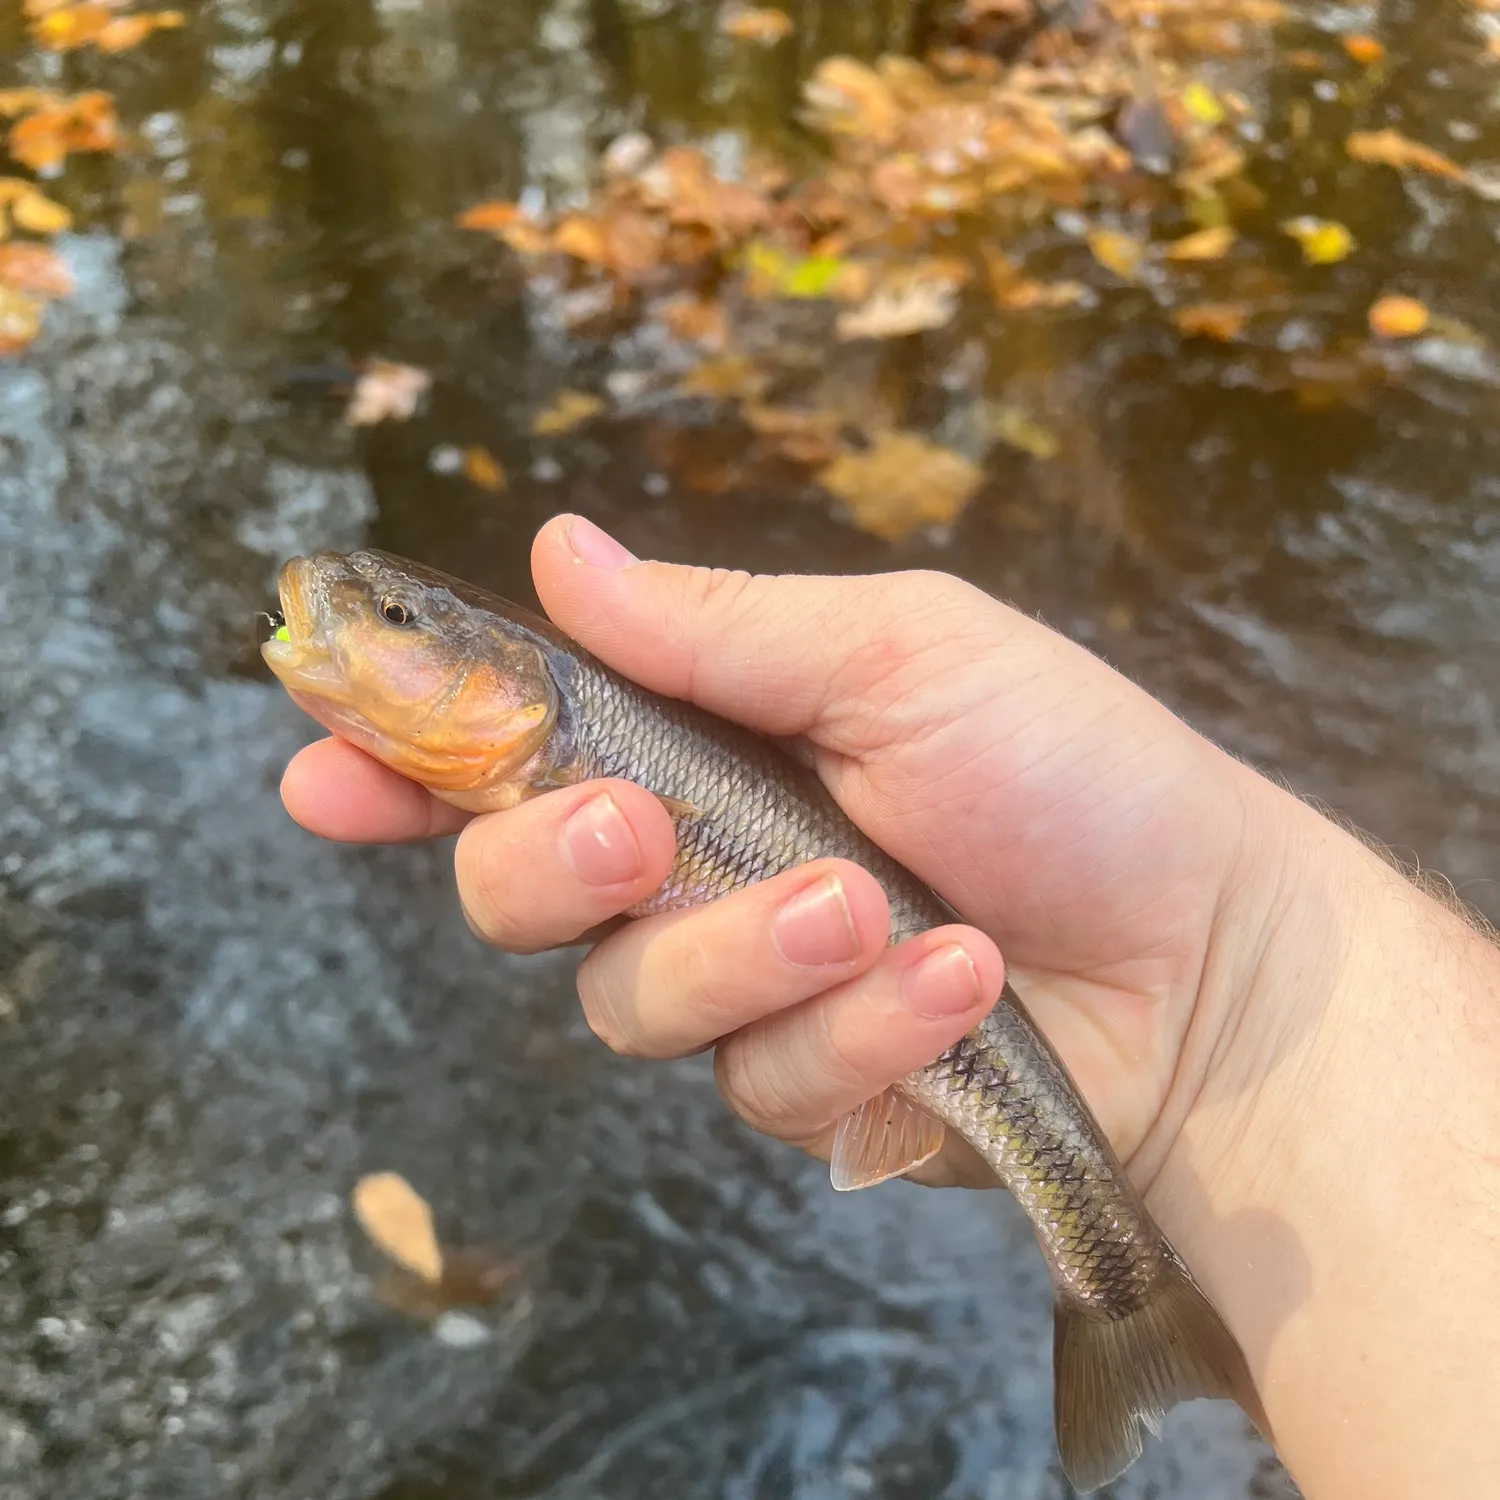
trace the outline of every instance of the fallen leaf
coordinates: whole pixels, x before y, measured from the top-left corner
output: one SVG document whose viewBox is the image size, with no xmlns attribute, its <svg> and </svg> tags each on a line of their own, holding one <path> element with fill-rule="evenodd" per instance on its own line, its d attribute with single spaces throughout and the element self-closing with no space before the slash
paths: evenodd
<svg viewBox="0 0 1500 1500">
<path fill-rule="evenodd" d="M 1226 112 L 1217 95 L 1204 83 L 1195 79 L 1183 89 L 1178 97 L 1186 113 L 1200 124 L 1213 128 L 1223 123 L 1226 117 Z"/>
<path fill-rule="evenodd" d="M 36 337 L 40 329 L 46 306 L 45 299 L 14 287 L 0 283 L 0 356 L 17 353 L 29 345 Z"/>
<path fill-rule="evenodd" d="M 363 1229 L 377 1249 L 430 1284 L 440 1283 L 443 1275 L 443 1256 L 437 1240 L 430 1208 L 403 1177 L 392 1172 L 363 1176 L 356 1184 L 351 1195 L 352 1207 Z"/>
<path fill-rule="evenodd" d="M 727 321 L 723 307 L 719 303 L 694 296 L 682 296 L 671 299 L 660 307 L 659 314 L 663 323 L 675 337 L 713 351 L 722 350 L 727 341 Z"/>
<path fill-rule="evenodd" d="M 84 0 L 80 3 L 51 5 L 27 13 L 33 17 L 32 35 L 40 45 L 54 51 L 67 51 L 94 44 L 104 52 L 115 53 L 135 47 L 154 31 L 183 27 L 186 18 L 179 11 L 162 11 L 120 16 L 115 0 Z"/>
<path fill-rule="evenodd" d="M 890 143 L 895 139 L 903 114 L 887 82 L 872 69 L 848 56 L 825 59 L 804 86 L 804 95 L 819 129 L 833 135 L 849 135 L 878 145 Z"/>
<path fill-rule="evenodd" d="M 1305 263 L 1315 265 L 1332 264 L 1344 260 L 1356 247 L 1356 242 L 1351 232 L 1343 224 L 1310 216 L 1301 216 L 1283 221 L 1281 229 L 1299 243 Z"/>
<path fill-rule="evenodd" d="M 503 468 L 486 447 L 480 445 L 464 448 L 462 466 L 465 476 L 477 487 L 489 493 L 496 494 L 506 489 L 507 477 Z"/>
<path fill-rule="evenodd" d="M 837 336 L 842 340 L 895 338 L 944 327 L 951 321 L 957 310 L 961 278 L 944 269 L 932 270 L 918 266 L 887 275 L 864 304 L 839 313 L 836 323 Z"/>
<path fill-rule="evenodd" d="M 25 114 L 10 129 L 8 142 L 11 155 L 29 169 L 41 173 L 57 168 L 70 152 L 100 152 L 113 150 L 118 142 L 118 123 L 111 98 L 101 91 L 93 91 L 65 99 L 47 95 L 27 99 L 15 113 Z M 14 91 L 19 95 L 30 91 Z"/>
<path fill-rule="evenodd" d="M 162 11 L 118 18 L 105 27 L 97 39 L 99 50 L 109 53 L 116 53 L 133 48 L 155 31 L 182 28 L 186 23 L 186 17 L 179 11 Z"/>
<path fill-rule="evenodd" d="M 1384 58 L 1386 50 L 1383 44 L 1377 39 L 1366 34 L 1354 34 L 1344 37 L 1343 42 L 1344 50 L 1351 59 L 1363 66 L 1370 66 Z"/>
<path fill-rule="evenodd" d="M 552 236 L 517 204 L 500 201 L 491 201 L 477 205 L 459 216 L 455 222 L 461 227 L 491 234 L 519 254 L 528 255 L 544 254 L 552 248 Z"/>
<path fill-rule="evenodd" d="M 752 241 L 744 250 L 742 263 L 746 276 L 746 290 L 753 297 L 760 299 L 776 297 L 798 300 L 819 300 L 832 297 L 839 281 L 849 269 L 849 263 L 838 256 L 792 254 L 767 241 Z"/>
<path fill-rule="evenodd" d="M 76 288 L 74 278 L 56 251 L 46 246 L 28 243 L 0 243 L 0 286 L 55 299 L 70 296 Z"/>
<path fill-rule="evenodd" d="M 565 389 L 561 391 L 550 406 L 533 420 L 530 431 L 537 436 L 553 436 L 565 433 L 596 416 L 605 409 L 605 403 L 600 397 L 574 390 Z"/>
<path fill-rule="evenodd" d="M 1220 302 L 1205 302 L 1178 308 L 1173 315 L 1174 322 L 1181 332 L 1189 337 L 1205 337 L 1224 342 L 1233 341 L 1242 332 L 1248 317 L 1248 309 L 1240 304 Z"/>
<path fill-rule="evenodd" d="M 1137 280 L 1146 258 L 1147 247 L 1140 239 L 1123 232 L 1102 227 L 1094 227 L 1087 232 L 1087 243 L 1095 259 L 1101 266 L 1127 281 Z"/>
<path fill-rule="evenodd" d="M 385 420 L 406 420 L 412 416 L 422 398 L 432 386 L 432 376 L 418 368 L 379 359 L 373 359 L 366 362 L 356 382 L 345 416 L 346 424 L 353 426 L 375 425 Z"/>
<path fill-rule="evenodd" d="M 1411 168 L 1449 179 L 1463 181 L 1467 175 L 1462 167 L 1440 152 L 1411 140 L 1393 129 L 1385 129 L 1380 131 L 1352 133 L 1346 140 L 1346 149 L 1351 158 L 1365 163 L 1386 165 L 1399 170 Z"/>
<path fill-rule="evenodd" d="M 1107 628 L 1113 631 L 1122 632 L 1130 630 L 1134 623 L 1135 616 L 1130 607 L 1120 603 L 1115 603 L 1110 606 L 1105 615 L 1105 623 Z"/>
<path fill-rule="evenodd" d="M 27 232 L 42 235 L 52 235 L 67 230 L 73 221 L 70 211 L 38 190 L 33 189 L 17 196 L 10 205 L 10 212 L 16 225 Z"/>
<path fill-rule="evenodd" d="M 951 523 L 962 512 L 982 483 L 983 471 L 963 457 L 915 435 L 901 432 L 880 433 L 867 453 L 843 454 L 817 473 L 818 482 L 845 505 L 857 527 L 889 541 L 899 541 L 922 527 Z"/>
<path fill-rule="evenodd" d="M 752 401 L 742 406 L 742 417 L 766 446 L 791 461 L 811 465 L 828 464 L 842 449 L 841 434 L 844 420 L 838 413 L 825 411 L 803 411 L 761 405 Z"/>
<path fill-rule="evenodd" d="M 1162 250 L 1163 257 L 1171 261 L 1184 262 L 1208 261 L 1223 258 L 1238 237 L 1232 226 L 1222 225 L 1196 231 L 1169 243 Z"/>
<path fill-rule="evenodd" d="M 764 46 L 774 45 L 789 36 L 794 28 L 792 20 L 785 12 L 773 8 L 732 6 L 721 15 L 718 29 L 734 39 Z"/>
<path fill-rule="evenodd" d="M 1431 321 L 1429 309 L 1421 301 L 1407 296 L 1392 294 L 1381 297 L 1369 308 L 1368 319 L 1370 328 L 1376 336 L 1389 339 L 1414 337 L 1426 331 Z"/>
<path fill-rule="evenodd" d="M 1008 403 L 1001 403 L 993 406 L 988 413 L 990 429 L 999 440 L 1038 459 L 1047 460 L 1056 457 L 1060 449 L 1059 440 L 1051 431 L 1031 417 L 1021 407 Z"/>
<path fill-rule="evenodd" d="M 702 362 L 689 372 L 679 384 L 678 389 L 683 396 L 736 401 L 758 399 L 768 383 L 767 376 L 748 359 L 732 355 Z"/>
</svg>

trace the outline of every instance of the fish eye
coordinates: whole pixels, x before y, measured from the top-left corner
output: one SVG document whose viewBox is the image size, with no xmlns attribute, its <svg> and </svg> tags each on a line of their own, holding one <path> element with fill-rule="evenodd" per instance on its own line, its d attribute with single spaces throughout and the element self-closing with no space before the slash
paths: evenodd
<svg viewBox="0 0 1500 1500">
<path fill-rule="evenodd" d="M 413 622 L 416 616 L 416 611 L 396 598 L 386 597 L 379 602 L 379 613 L 387 623 L 397 626 L 404 626 Z"/>
</svg>

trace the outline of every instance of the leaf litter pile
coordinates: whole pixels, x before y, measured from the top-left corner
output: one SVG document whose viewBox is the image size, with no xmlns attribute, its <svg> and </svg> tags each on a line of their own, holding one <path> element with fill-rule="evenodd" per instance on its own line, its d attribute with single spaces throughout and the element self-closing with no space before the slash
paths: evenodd
<svg viewBox="0 0 1500 1500">
<path fill-rule="evenodd" d="M 1089 0 L 1054 25 L 1027 0 L 971 0 L 952 38 L 924 57 L 826 58 L 803 84 L 800 119 L 823 149 L 813 167 L 748 150 L 739 158 L 628 133 L 605 150 L 589 202 L 541 214 L 503 200 L 476 203 L 457 222 L 500 243 L 519 261 L 536 307 L 582 346 L 608 347 L 613 365 L 596 396 L 565 392 L 560 405 L 581 421 L 678 405 L 677 427 L 691 431 L 695 413 L 735 419 L 771 475 L 811 478 L 862 528 L 891 540 L 954 521 L 981 486 L 989 453 L 1000 445 L 1048 462 L 1066 443 L 1052 416 L 1017 400 L 1010 343 L 1045 361 L 1076 323 L 1120 302 L 1134 319 L 1164 323 L 1188 351 L 1220 344 L 1256 352 L 1257 383 L 1315 404 L 1357 399 L 1405 370 L 1401 341 L 1432 332 L 1474 343 L 1478 336 L 1393 286 L 1358 304 L 1321 350 L 1281 352 L 1277 334 L 1307 300 L 1328 301 L 1331 269 L 1360 254 L 1354 231 L 1333 217 L 1276 218 L 1257 179 L 1272 142 L 1309 132 L 1305 99 L 1281 123 L 1262 118 L 1265 73 L 1283 66 L 1335 78 L 1351 124 L 1384 82 L 1386 50 L 1374 36 L 1326 37 L 1323 49 L 1288 48 L 1282 34 L 1308 29 L 1275 0 Z M 1348 130 L 1333 143 L 1346 177 L 1391 172 L 1425 178 L 1457 193 L 1493 196 L 1484 176 L 1391 129 Z M 792 30 L 780 9 L 729 4 L 719 27 L 746 48 L 775 48 Z M 936 357 L 947 413 L 935 422 L 913 372 Z M 743 481 L 747 466 L 700 465 L 686 479 L 707 492 Z M 1476 10 L 1476 57 L 1488 51 L 1486 14 Z M 543 412 L 536 433 L 559 430 Z"/>
</svg>

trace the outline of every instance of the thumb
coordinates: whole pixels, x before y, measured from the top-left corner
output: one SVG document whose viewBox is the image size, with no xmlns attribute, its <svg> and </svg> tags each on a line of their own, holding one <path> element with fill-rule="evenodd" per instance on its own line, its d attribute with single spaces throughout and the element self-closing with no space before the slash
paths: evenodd
<svg viewBox="0 0 1500 1500">
<path fill-rule="evenodd" d="M 757 576 L 738 571 L 640 561 L 582 516 L 559 516 L 544 526 L 533 545 L 532 568 L 539 597 L 553 622 L 616 670 L 651 690 L 696 704 L 772 735 L 817 734 L 824 744 L 852 753 L 868 746 L 840 743 L 846 706 L 858 705 L 858 720 L 867 726 L 871 708 L 908 701 L 934 677 L 936 647 L 947 657 L 953 644 L 986 625 L 992 646 L 997 614 L 1024 628 L 1027 623 L 960 580 L 941 574 L 891 574 L 869 577 Z"/>
</svg>

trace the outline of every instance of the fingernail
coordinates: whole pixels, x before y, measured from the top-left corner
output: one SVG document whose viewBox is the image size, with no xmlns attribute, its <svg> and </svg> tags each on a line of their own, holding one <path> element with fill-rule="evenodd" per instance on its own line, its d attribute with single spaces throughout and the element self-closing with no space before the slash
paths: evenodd
<svg viewBox="0 0 1500 1500">
<path fill-rule="evenodd" d="M 905 972 L 901 981 L 901 995 L 915 1014 L 930 1019 L 942 1019 L 972 1008 L 982 997 L 976 966 L 962 946 L 950 943 L 931 952 Z"/>
<path fill-rule="evenodd" d="M 773 944 L 787 962 L 804 967 L 817 967 L 847 962 L 858 956 L 860 944 L 841 881 L 831 874 L 790 898 L 775 916 L 772 929 Z"/>
<path fill-rule="evenodd" d="M 560 840 L 563 858 L 574 874 L 587 883 L 595 885 L 614 885 L 637 878 L 643 870 L 642 855 L 634 833 L 612 797 L 606 793 L 596 796 L 575 811 L 563 826 Z"/>
<path fill-rule="evenodd" d="M 613 571 L 631 566 L 640 561 L 615 539 L 582 516 L 573 516 L 568 520 L 566 532 L 576 559 L 587 565 Z"/>
</svg>

